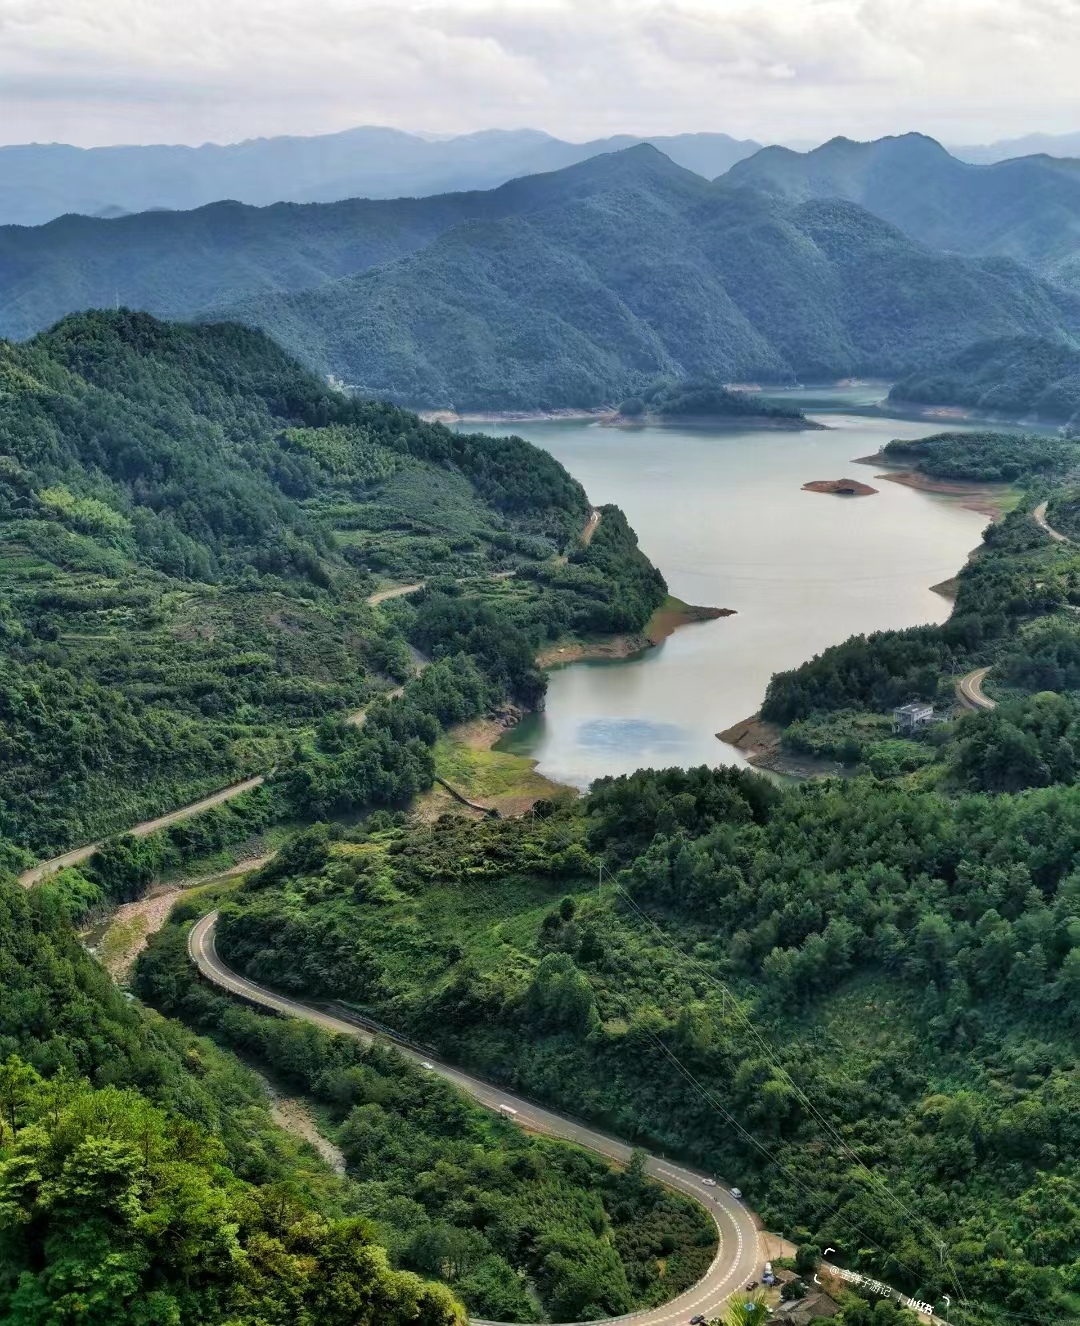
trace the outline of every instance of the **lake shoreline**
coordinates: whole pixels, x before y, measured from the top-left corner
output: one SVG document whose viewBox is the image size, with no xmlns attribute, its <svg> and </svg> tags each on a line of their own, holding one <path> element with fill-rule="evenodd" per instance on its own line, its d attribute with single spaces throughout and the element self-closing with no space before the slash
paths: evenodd
<svg viewBox="0 0 1080 1326">
<path fill-rule="evenodd" d="M 628 416 L 616 412 L 611 416 L 600 420 L 601 426 L 630 429 L 641 428 L 680 428 L 693 430 L 724 431 L 745 428 L 792 431 L 828 431 L 828 425 L 806 417 L 791 417 L 762 414 L 702 416 L 685 416 L 644 414 L 640 416 Z"/>
<path fill-rule="evenodd" d="M 882 482 L 873 502 L 838 503 L 799 491 L 806 481 L 858 475 L 851 458 L 877 456 L 889 439 L 923 437 L 928 429 L 832 409 L 827 431 L 634 428 L 614 430 L 588 423 L 521 426 L 523 435 L 555 456 L 583 483 L 594 502 L 609 500 L 625 511 L 647 556 L 671 578 L 685 606 L 668 603 L 646 629 L 601 639 L 565 636 L 545 645 L 538 660 L 551 674 L 543 713 L 521 724 L 504 749 L 538 759 L 537 770 L 555 781 L 583 789 L 599 778 L 629 774 L 633 769 L 733 765 L 807 777 L 843 773 L 831 760 L 820 764 L 778 750 L 779 741 L 721 743 L 734 719 L 758 712 L 770 678 L 854 635 L 944 620 L 950 607 L 943 592 L 979 538 L 987 519 L 961 505 L 973 491 L 937 496 Z M 738 611 L 727 625 L 683 631 L 684 623 L 720 613 L 688 613 L 691 605 L 726 605 Z M 812 413 L 815 407 L 797 397 L 791 402 Z"/>
<path fill-rule="evenodd" d="M 548 669 L 586 661 L 611 661 L 628 660 L 658 646 L 680 628 L 692 624 L 735 615 L 735 610 L 688 604 L 668 594 L 663 604 L 656 609 L 643 630 L 635 633 L 623 633 L 583 640 L 565 640 L 546 647 L 539 652 L 535 660 L 538 667 Z"/>
<path fill-rule="evenodd" d="M 805 755 L 794 755 L 784 750 L 782 745 L 783 727 L 762 719 L 758 712 L 715 734 L 719 741 L 740 751 L 753 768 L 803 780 L 814 778 L 843 776 L 844 768 L 838 762 Z"/>
<path fill-rule="evenodd" d="M 980 481 L 934 479 L 915 470 L 896 465 L 887 454 L 880 452 L 875 455 L 853 458 L 853 463 L 889 467 L 883 472 L 875 475 L 875 479 L 886 480 L 926 493 L 958 498 L 962 506 L 997 521 L 1003 518 L 1011 507 L 1016 491 L 1011 484 Z"/>
<path fill-rule="evenodd" d="M 442 423 L 450 427 L 461 425 L 503 425 L 568 422 L 594 422 L 604 427 L 633 429 L 653 427 L 684 428 L 695 430 L 736 430 L 744 427 L 798 431 L 822 431 L 828 429 L 828 425 L 806 417 L 787 417 L 764 414 L 699 416 L 651 415 L 631 416 L 621 414 L 617 407 L 595 407 L 527 411 L 459 412 L 451 410 L 419 411 L 419 417 L 427 423 Z"/>
</svg>

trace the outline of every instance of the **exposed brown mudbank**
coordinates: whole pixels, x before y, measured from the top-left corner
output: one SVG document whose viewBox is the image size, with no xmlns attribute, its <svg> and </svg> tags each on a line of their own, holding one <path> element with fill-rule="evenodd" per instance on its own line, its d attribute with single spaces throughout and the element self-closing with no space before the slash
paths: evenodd
<svg viewBox="0 0 1080 1326">
<path fill-rule="evenodd" d="M 842 775 L 844 771 L 840 763 L 804 755 L 794 755 L 784 751 L 782 745 L 782 728 L 778 725 L 761 719 L 760 715 L 756 714 L 715 735 L 719 740 L 741 751 L 753 767 L 792 777 L 807 779 Z"/>
<path fill-rule="evenodd" d="M 587 660 L 612 661 L 627 659 L 648 649 L 651 643 L 644 634 L 635 633 L 601 637 L 590 640 L 569 640 L 548 645 L 538 653 L 535 660 L 537 667 L 544 669 Z"/>
<path fill-rule="evenodd" d="M 653 614 L 645 629 L 645 636 L 650 644 L 657 645 L 681 627 L 686 625 L 735 615 L 735 610 L 688 604 L 669 595 L 664 603 Z"/>
<path fill-rule="evenodd" d="M 987 516 L 996 521 L 1001 519 L 1009 508 L 1012 489 L 1006 484 L 934 479 L 913 470 L 895 470 L 879 474 L 874 477 L 896 483 L 921 491 L 959 498 L 961 506 Z"/>
<path fill-rule="evenodd" d="M 669 595 L 664 602 L 653 614 L 643 631 L 581 640 L 565 640 L 546 647 L 536 657 L 537 667 L 548 668 L 587 660 L 612 661 L 628 659 L 660 644 L 678 629 L 686 625 L 735 615 L 735 610 L 688 604 Z"/>
<path fill-rule="evenodd" d="M 842 478 L 833 480 L 821 480 L 808 482 L 802 485 L 803 491 L 834 494 L 844 496 L 856 496 L 875 495 L 879 490 L 852 479 Z"/>
<path fill-rule="evenodd" d="M 938 594 L 951 601 L 955 601 L 958 592 L 959 580 L 958 574 L 929 587 L 931 591 Z"/>
<path fill-rule="evenodd" d="M 762 720 L 759 714 L 755 714 L 716 734 L 719 740 L 740 750 L 753 762 L 759 757 L 779 752 L 782 730 L 779 725 Z"/>
</svg>

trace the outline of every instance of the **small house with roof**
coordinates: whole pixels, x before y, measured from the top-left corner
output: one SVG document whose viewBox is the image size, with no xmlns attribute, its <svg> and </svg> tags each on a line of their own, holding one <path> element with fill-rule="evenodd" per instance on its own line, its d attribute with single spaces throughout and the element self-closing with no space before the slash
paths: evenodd
<svg viewBox="0 0 1080 1326">
<path fill-rule="evenodd" d="M 934 721 L 934 710 L 932 704 L 916 701 L 894 708 L 893 713 L 893 723 L 894 731 L 901 734 L 910 734 L 915 732 L 920 728 Z"/>
</svg>

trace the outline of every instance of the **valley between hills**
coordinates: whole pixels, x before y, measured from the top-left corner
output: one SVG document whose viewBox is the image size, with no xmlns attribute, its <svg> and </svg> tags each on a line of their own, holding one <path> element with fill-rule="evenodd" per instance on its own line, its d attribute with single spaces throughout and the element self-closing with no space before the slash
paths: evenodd
<svg viewBox="0 0 1080 1326">
<path fill-rule="evenodd" d="M 1080 1317 L 1080 1075 L 1075 1056 L 1080 969 L 1080 470 L 1074 171 L 1050 157 L 972 165 L 919 134 L 861 144 L 838 139 L 810 151 L 670 140 L 678 162 L 644 141 L 568 161 L 552 139 L 529 147 L 550 169 L 507 180 L 491 157 L 480 187 L 411 198 L 338 198 L 59 218 L 0 232 L 0 541 L 0 1321 L 421 1326 L 635 1319 L 649 1323 L 833 1319 L 838 1326 L 993 1325 Z M 416 179 L 454 154 L 415 149 Z"/>
</svg>

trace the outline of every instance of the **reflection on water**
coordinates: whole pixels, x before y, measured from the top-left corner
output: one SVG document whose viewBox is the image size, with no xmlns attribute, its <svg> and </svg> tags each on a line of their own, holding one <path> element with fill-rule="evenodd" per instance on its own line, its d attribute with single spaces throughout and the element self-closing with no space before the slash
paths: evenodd
<svg viewBox="0 0 1080 1326">
<path fill-rule="evenodd" d="M 949 499 L 873 478 L 875 470 L 851 461 L 876 452 L 889 438 L 922 436 L 935 430 L 932 425 L 848 414 L 821 414 L 830 431 L 614 429 L 587 422 L 516 425 L 514 430 L 553 453 L 584 484 L 593 502 L 621 505 L 650 558 L 662 569 L 673 593 L 688 602 L 735 609 L 737 616 L 685 626 L 660 647 L 628 661 L 576 664 L 552 672 L 545 714 L 532 717 L 505 741 L 538 759 L 541 773 L 584 788 L 595 777 L 653 765 L 741 762 L 738 754 L 713 735 L 757 710 L 771 673 L 796 665 L 854 633 L 944 620 L 951 605 L 928 588 L 954 575 L 978 540 L 987 519 Z M 843 477 L 861 478 L 880 490 L 873 496 L 853 499 L 801 491 L 803 482 Z M 866 388 L 852 388 L 849 409 L 865 405 Z"/>
</svg>

